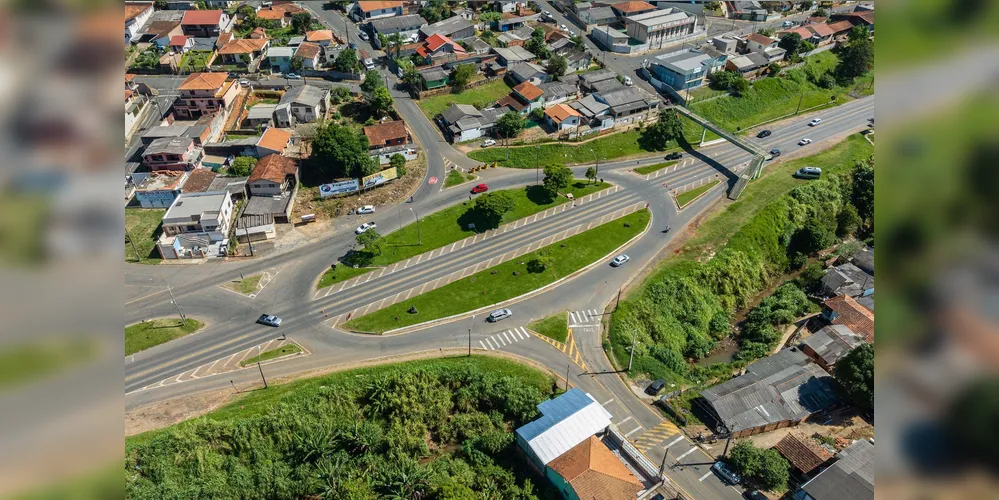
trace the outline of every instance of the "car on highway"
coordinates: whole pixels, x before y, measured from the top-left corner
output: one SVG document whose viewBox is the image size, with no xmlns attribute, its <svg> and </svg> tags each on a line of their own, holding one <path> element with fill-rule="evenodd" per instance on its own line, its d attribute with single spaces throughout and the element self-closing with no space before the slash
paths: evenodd
<svg viewBox="0 0 999 500">
<path fill-rule="evenodd" d="M 780 156 L 781 154 L 781 150 L 776 148 L 773 149 L 769 151 L 771 160 Z"/>
<path fill-rule="evenodd" d="M 509 309 L 503 308 L 505 309 L 499 309 L 492 312 L 489 315 L 486 319 L 486 321 L 491 322 L 497 322 L 512 316 L 512 311 Z"/>
<path fill-rule="evenodd" d="M 666 160 L 678 160 L 682 158 L 683 154 L 680 152 L 673 152 L 668 154 L 663 158 Z"/>
<path fill-rule="evenodd" d="M 625 254 L 617 256 L 611 261 L 611 266 L 618 267 L 629 261 L 630 257 Z"/>
<path fill-rule="evenodd" d="M 263 314 L 258 318 L 257 323 L 269 326 L 276 327 L 280 326 L 282 319 L 273 315 Z"/>
<path fill-rule="evenodd" d="M 301 79 L 301 76 L 295 73 L 288 73 L 285 75 L 286 79 Z"/>
<path fill-rule="evenodd" d="M 665 386 L 666 382 L 662 379 L 657 379 L 648 386 L 645 391 L 648 395 L 655 396 L 659 394 Z"/>
<path fill-rule="evenodd" d="M 481 146 L 482 148 L 493 146 L 496 144 L 496 140 L 488 139 L 482 143 Z"/>
<path fill-rule="evenodd" d="M 821 168 L 817 167 L 803 167 L 798 170 L 794 173 L 794 177 L 806 179 L 815 179 L 820 178 L 822 172 Z"/>
<path fill-rule="evenodd" d="M 769 136 L 773 133 L 769 130 L 762 130 L 757 134 L 757 138 L 764 138 Z"/>
<path fill-rule="evenodd" d="M 712 465 L 711 469 L 724 480 L 730 484 L 735 485 L 741 483 L 741 476 L 730 468 L 731 467 L 721 461 L 717 461 Z"/>
<path fill-rule="evenodd" d="M 812 140 L 808 138 L 803 138 L 797 143 L 800 147 L 801 146 L 807 145 L 812 143 Z"/>
<path fill-rule="evenodd" d="M 811 128 L 812 127 L 819 125 L 822 121 L 822 119 L 818 118 L 814 118 L 816 119 L 812 119 L 808 124 Z"/>
<path fill-rule="evenodd" d="M 377 227 L 377 225 L 373 222 L 368 222 L 361 225 L 355 230 L 355 234 L 361 234 L 369 230 Z"/>
<path fill-rule="evenodd" d="M 359 214 L 370 214 L 375 213 L 375 207 L 372 205 L 366 205 L 357 209 L 356 213 Z"/>
<path fill-rule="evenodd" d="M 476 194 L 488 191 L 488 186 L 485 184 L 479 184 L 477 185 L 471 189 L 471 194 Z"/>
</svg>

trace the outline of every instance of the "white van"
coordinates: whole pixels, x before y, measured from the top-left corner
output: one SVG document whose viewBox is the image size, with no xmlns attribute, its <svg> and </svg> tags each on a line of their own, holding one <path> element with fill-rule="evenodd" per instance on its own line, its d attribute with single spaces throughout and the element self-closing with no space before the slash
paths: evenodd
<svg viewBox="0 0 999 500">
<path fill-rule="evenodd" d="M 795 172 L 794 176 L 799 178 L 806 179 L 816 179 L 820 178 L 822 172 L 821 168 L 815 167 L 803 167 Z"/>
</svg>

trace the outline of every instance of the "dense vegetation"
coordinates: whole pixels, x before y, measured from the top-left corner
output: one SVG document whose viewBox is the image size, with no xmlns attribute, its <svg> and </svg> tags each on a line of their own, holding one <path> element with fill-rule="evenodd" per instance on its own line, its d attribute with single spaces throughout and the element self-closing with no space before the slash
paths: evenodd
<svg viewBox="0 0 999 500">
<path fill-rule="evenodd" d="M 682 380 L 688 376 L 684 358 L 700 359 L 712 351 L 716 341 L 730 334 L 730 319 L 736 310 L 745 308 L 750 300 L 782 274 L 803 267 L 808 256 L 838 241 L 837 215 L 851 206 L 854 200 L 873 200 L 873 183 L 853 182 L 855 176 L 864 178 L 873 168 L 869 160 L 840 175 L 827 175 L 821 180 L 801 185 L 765 204 L 731 236 L 725 246 L 695 260 L 679 258 L 666 263 L 665 269 L 648 279 L 641 290 L 624 301 L 614 314 L 610 332 L 610 345 L 619 363 L 626 363 L 633 333 L 638 336 L 635 358 L 636 373 L 649 373 L 655 378 Z M 749 361 L 765 354 L 781 336 L 775 327 L 806 311 L 809 306 L 802 290 L 796 285 L 789 284 L 782 287 L 751 312 L 744 330 L 740 360 Z M 864 219 L 857 231 L 868 231 L 874 222 Z"/>
<path fill-rule="evenodd" d="M 746 440 L 740 442 L 733 447 L 727 460 L 742 477 L 744 483 L 757 486 L 765 490 L 780 491 L 787 489 L 787 485 L 789 478 L 789 463 L 775 448 L 765 449 L 758 448 L 750 441 Z"/>
<path fill-rule="evenodd" d="M 875 350 L 873 344 L 862 344 L 838 362 L 835 367 L 835 376 L 853 403 L 861 408 L 869 410 L 873 409 L 874 401 L 874 376 Z"/>
<path fill-rule="evenodd" d="M 249 394 L 246 398 L 197 420 L 126 440 L 126 498 L 312 498 L 536 499 L 535 481 L 514 453 L 515 441 L 512 430 L 537 416 L 536 404 L 552 396 L 553 380 L 540 372 L 506 360 L 475 357 L 442 359 L 376 367 L 300 381 Z"/>
</svg>

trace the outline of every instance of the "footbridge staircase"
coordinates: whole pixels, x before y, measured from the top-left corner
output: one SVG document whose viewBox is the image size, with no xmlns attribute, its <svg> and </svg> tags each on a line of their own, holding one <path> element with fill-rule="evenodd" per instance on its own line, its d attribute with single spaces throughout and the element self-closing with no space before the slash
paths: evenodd
<svg viewBox="0 0 999 500">
<path fill-rule="evenodd" d="M 733 134 L 719 127 L 713 123 L 682 106 L 672 106 L 678 113 L 699 124 L 706 129 L 713 132 L 730 143 L 754 156 L 749 165 L 740 175 L 736 183 L 729 192 L 728 197 L 733 200 L 737 199 L 748 183 L 759 176 L 766 158 L 765 152 L 756 146 Z"/>
</svg>

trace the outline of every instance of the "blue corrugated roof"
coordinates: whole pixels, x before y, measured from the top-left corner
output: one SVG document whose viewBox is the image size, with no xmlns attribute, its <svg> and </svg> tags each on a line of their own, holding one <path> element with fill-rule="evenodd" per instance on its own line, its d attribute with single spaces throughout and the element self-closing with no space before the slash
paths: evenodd
<svg viewBox="0 0 999 500">
<path fill-rule="evenodd" d="M 550 428 L 591 404 L 593 400 L 585 393 L 577 388 L 572 388 L 567 392 L 557 397 L 543 402 L 537 405 L 538 409 L 543 416 L 517 429 L 517 434 L 526 441 L 530 441 Z"/>
</svg>

